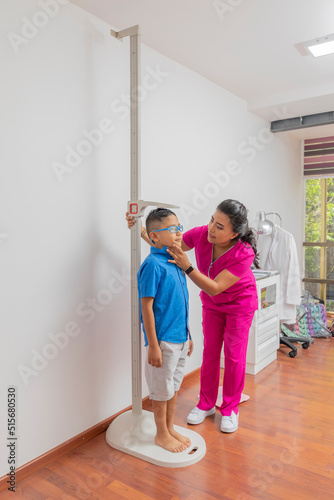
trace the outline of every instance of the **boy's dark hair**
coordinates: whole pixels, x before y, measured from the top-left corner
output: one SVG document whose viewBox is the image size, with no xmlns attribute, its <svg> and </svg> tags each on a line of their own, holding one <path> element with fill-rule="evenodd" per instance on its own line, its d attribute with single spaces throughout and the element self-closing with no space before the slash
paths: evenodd
<svg viewBox="0 0 334 500">
<path fill-rule="evenodd" d="M 148 235 L 150 235 L 150 233 L 156 229 L 160 229 L 161 224 L 165 218 L 176 214 L 170 210 L 166 208 L 157 208 L 150 211 L 150 212 L 147 217 L 146 222 L 146 230 Z"/>
</svg>

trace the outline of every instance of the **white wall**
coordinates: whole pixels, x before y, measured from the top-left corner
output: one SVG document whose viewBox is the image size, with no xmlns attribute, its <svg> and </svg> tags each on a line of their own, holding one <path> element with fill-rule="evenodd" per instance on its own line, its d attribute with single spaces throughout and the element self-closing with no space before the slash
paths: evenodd
<svg viewBox="0 0 334 500">
<path fill-rule="evenodd" d="M 42 8 L 47 2 L 29 0 L 5 1 L 1 7 L 2 112 L 0 116 L 2 145 L 0 213 L 1 319 L 1 420 L 6 419 L 6 395 L 9 384 L 17 387 L 18 467 L 131 404 L 129 233 L 123 218 L 129 194 L 128 41 L 121 43 L 110 36 L 108 25 L 63 0 L 50 1 L 48 14 Z M 266 123 L 247 112 L 245 102 L 200 76 L 144 46 L 142 51 L 143 85 L 142 118 L 142 197 L 182 205 L 177 215 L 186 228 L 205 224 L 219 201 L 229 197 L 239 199 L 248 207 L 251 221 L 258 210 L 279 211 L 285 228 L 294 234 L 300 249 L 302 236 L 302 184 L 299 143 L 268 134 Z M 196 350 L 187 365 L 187 373 L 201 366 L 201 312 L 197 289 L 191 284 L 191 326 Z M 8 472 L 7 457 L 1 452 L 0 476 Z M 97 145 L 87 146 L 87 135 L 100 126 L 104 131 L 89 136 Z M 6 449 L 6 436 L 2 426 L 1 447 Z M 36 30 L 27 21 L 41 25 Z M 143 247 L 143 259 L 149 250 Z M 72 150 L 79 149 L 81 157 Z M 143 397 L 147 394 L 144 382 Z"/>
</svg>

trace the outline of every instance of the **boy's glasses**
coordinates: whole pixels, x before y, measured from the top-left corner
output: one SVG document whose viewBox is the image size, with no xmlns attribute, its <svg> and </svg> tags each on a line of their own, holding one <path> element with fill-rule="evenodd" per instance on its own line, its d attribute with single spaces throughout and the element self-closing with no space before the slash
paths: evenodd
<svg viewBox="0 0 334 500">
<path fill-rule="evenodd" d="M 168 230 L 171 233 L 183 232 L 183 226 L 181 225 L 177 226 L 175 225 L 170 226 L 170 227 L 157 230 L 153 231 L 156 232 Z"/>
</svg>

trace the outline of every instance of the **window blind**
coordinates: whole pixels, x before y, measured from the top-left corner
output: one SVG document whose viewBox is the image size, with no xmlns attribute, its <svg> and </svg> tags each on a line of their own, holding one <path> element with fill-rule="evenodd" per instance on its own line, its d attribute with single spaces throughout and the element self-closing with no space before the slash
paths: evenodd
<svg viewBox="0 0 334 500">
<path fill-rule="evenodd" d="M 305 140 L 304 145 L 304 176 L 334 176 L 334 136 L 330 137 Z"/>
</svg>

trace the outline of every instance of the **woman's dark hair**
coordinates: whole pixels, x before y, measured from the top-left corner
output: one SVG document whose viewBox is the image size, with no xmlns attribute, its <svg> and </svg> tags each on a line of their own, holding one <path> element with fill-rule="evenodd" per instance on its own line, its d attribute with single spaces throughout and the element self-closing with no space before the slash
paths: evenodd
<svg viewBox="0 0 334 500">
<path fill-rule="evenodd" d="M 243 204 L 236 200 L 228 199 L 221 202 L 216 209 L 228 216 L 233 228 L 233 232 L 238 233 L 238 236 L 233 240 L 237 241 L 240 240 L 245 243 L 248 243 L 252 248 L 255 254 L 255 257 L 253 262 L 254 266 L 258 269 L 260 268 L 259 261 L 259 255 L 257 251 L 257 239 L 256 232 L 251 228 L 249 228 L 247 213 L 248 212 L 246 208 Z"/>
</svg>

